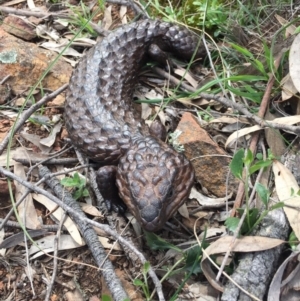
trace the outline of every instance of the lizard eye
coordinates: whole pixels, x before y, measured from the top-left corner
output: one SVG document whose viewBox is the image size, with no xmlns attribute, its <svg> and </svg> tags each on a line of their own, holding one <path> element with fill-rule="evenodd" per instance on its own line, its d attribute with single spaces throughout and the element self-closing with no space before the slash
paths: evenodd
<svg viewBox="0 0 300 301">
<path fill-rule="evenodd" d="M 168 192 L 166 197 L 168 198 L 168 199 L 173 197 L 174 195 L 174 189 L 172 188 L 170 188 Z"/>
</svg>

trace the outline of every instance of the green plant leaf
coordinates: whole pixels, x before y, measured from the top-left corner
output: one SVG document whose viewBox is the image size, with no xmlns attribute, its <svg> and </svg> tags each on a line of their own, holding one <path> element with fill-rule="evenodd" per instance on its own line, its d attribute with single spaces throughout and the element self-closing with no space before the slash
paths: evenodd
<svg viewBox="0 0 300 301">
<path fill-rule="evenodd" d="M 264 204 L 266 208 L 268 208 L 268 204 L 270 196 L 270 192 L 269 191 L 265 186 L 260 183 L 257 183 L 255 188 L 261 200 Z"/>
<path fill-rule="evenodd" d="M 133 282 L 134 285 L 142 287 L 143 285 L 144 287 L 144 283 L 139 279 L 134 279 Z"/>
<path fill-rule="evenodd" d="M 66 187 L 72 187 L 76 186 L 76 181 L 73 180 L 75 179 L 68 177 L 63 178 L 60 182 L 61 184 L 62 185 Z"/>
<path fill-rule="evenodd" d="M 239 45 L 233 43 L 229 43 L 233 48 L 243 55 L 251 59 L 254 59 L 254 57 L 252 53 L 245 48 Z"/>
<path fill-rule="evenodd" d="M 253 161 L 253 154 L 251 150 L 250 149 L 246 149 L 244 159 L 243 158 L 244 163 L 246 166 L 250 166 Z"/>
<path fill-rule="evenodd" d="M 244 153 L 244 149 L 240 149 L 235 153 L 231 162 L 229 166 L 230 168 L 230 170 L 235 177 L 241 180 L 242 180 L 242 176 L 244 161 L 243 163 Z"/>
<path fill-rule="evenodd" d="M 267 74 L 263 65 L 260 61 L 255 59 L 252 63 L 252 67 L 253 66 L 260 72 L 266 76 L 267 76 Z"/>
<path fill-rule="evenodd" d="M 193 274 L 197 274 L 202 272 L 200 264 L 202 256 L 202 251 L 200 246 L 198 245 L 197 245 L 192 248 L 188 249 L 185 254 L 186 254 L 186 258 L 184 268 L 184 270 L 186 270 L 193 273 Z M 205 247 L 203 246 L 202 246 L 203 248 Z"/>
<path fill-rule="evenodd" d="M 111 301 L 113 300 L 109 297 L 111 296 L 106 295 L 102 295 L 101 300 L 104 301 Z"/>
<path fill-rule="evenodd" d="M 259 216 L 259 212 L 258 208 L 252 208 L 251 210 L 250 208 L 248 215 L 249 213 L 250 229 L 245 230 L 245 232 L 241 232 L 244 233 L 245 233 L 249 231 L 253 226 L 256 222 Z M 244 223 L 245 225 L 246 227 L 246 223 Z M 244 229 L 242 230 L 244 231 Z"/>
<path fill-rule="evenodd" d="M 278 208 L 283 208 L 285 206 L 284 202 L 279 202 L 271 206 L 269 210 L 272 211 L 270 210 L 280 209 Z"/>
<path fill-rule="evenodd" d="M 88 197 L 89 196 L 89 192 L 88 189 L 84 188 L 82 194 L 83 197 Z"/>
<path fill-rule="evenodd" d="M 264 167 L 267 167 L 271 165 L 273 161 L 268 159 L 264 161 L 260 161 L 252 165 L 249 170 L 250 174 L 250 175 Z"/>
<path fill-rule="evenodd" d="M 231 217 L 227 218 L 224 224 L 225 224 L 225 225 L 229 231 L 234 232 L 237 228 L 238 225 L 240 221 L 240 219 L 236 217 Z"/>
<path fill-rule="evenodd" d="M 79 172 L 75 172 L 73 176 L 73 178 L 76 183 L 77 184 L 81 184 L 81 179 L 78 173 Z"/>
<path fill-rule="evenodd" d="M 175 250 L 179 252 L 181 252 L 183 251 L 174 245 L 164 240 L 158 236 L 156 234 L 145 231 L 145 236 L 147 243 L 152 250 L 160 250 L 171 249 Z"/>
<path fill-rule="evenodd" d="M 256 156 L 257 160 L 263 161 L 263 154 L 261 153 L 257 153 Z"/>
<path fill-rule="evenodd" d="M 263 97 L 263 92 L 256 91 L 258 92 L 254 93 L 249 93 L 241 91 L 241 89 L 236 89 L 228 85 L 226 85 L 226 88 L 233 93 L 238 96 L 244 97 L 256 103 L 260 104 L 261 103 L 262 95 Z"/>
<path fill-rule="evenodd" d="M 150 264 L 148 261 L 144 263 L 143 268 L 143 274 L 145 274 L 145 275 L 149 272 L 150 268 Z"/>
<path fill-rule="evenodd" d="M 292 231 L 289 236 L 289 237 L 288 241 L 292 249 L 295 250 L 297 247 L 299 243 L 297 236 L 296 236 L 294 231 Z"/>
<path fill-rule="evenodd" d="M 73 195 L 73 197 L 76 201 L 77 200 L 82 197 L 82 192 L 79 188 L 79 190 L 76 190 Z"/>
</svg>

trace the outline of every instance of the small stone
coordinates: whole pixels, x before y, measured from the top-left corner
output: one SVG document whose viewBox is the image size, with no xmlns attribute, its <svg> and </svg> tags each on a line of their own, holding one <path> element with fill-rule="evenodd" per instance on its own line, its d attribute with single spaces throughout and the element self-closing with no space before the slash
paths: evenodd
<svg viewBox="0 0 300 301">
<path fill-rule="evenodd" d="M 39 79 L 55 58 L 57 54 L 47 50 L 42 49 L 33 43 L 27 42 L 17 38 L 9 34 L 3 30 L 2 26 L 0 26 L 0 39 L 1 43 L 0 56 L 1 63 L 0 64 L 0 78 L 5 78 L 8 74 L 10 76 L 5 83 L 7 85 L 11 88 L 13 95 L 23 95 L 24 92 L 29 91 L 31 87 L 35 85 Z M 43 80 L 42 83 L 42 88 L 54 91 L 64 84 L 69 82 L 72 71 L 72 67 L 67 63 L 61 59 L 51 69 Z"/>
<path fill-rule="evenodd" d="M 186 157 L 190 160 L 194 167 L 197 181 L 211 193 L 218 197 L 224 197 L 226 194 L 227 177 L 231 160 L 226 152 L 222 149 L 211 139 L 206 131 L 202 129 L 196 118 L 190 113 L 184 113 L 177 129 L 183 133 L 177 138 L 178 143 L 184 146 Z M 235 194 L 238 186 L 239 182 L 231 173 L 229 176 L 228 189 L 227 194 L 231 193 Z"/>
<path fill-rule="evenodd" d="M 11 91 L 7 85 L 0 85 L 0 105 L 1 105 L 7 102 L 9 99 L 11 92 Z"/>
<path fill-rule="evenodd" d="M 36 34 L 35 27 L 24 19 L 21 18 L 13 15 L 10 15 L 5 18 L 3 22 L 2 27 L 6 32 L 23 39 L 26 40 L 30 40 L 34 39 L 37 35 Z"/>
</svg>

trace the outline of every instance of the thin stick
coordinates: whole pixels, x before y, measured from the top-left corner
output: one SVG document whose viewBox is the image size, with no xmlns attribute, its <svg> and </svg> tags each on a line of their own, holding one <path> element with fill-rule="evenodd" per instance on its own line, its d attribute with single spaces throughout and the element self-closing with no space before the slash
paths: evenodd
<svg viewBox="0 0 300 301">
<path fill-rule="evenodd" d="M 10 130 L 7 134 L 3 140 L 0 145 L 0 153 L 1 155 L 7 146 L 9 141 L 10 135 L 14 135 L 24 124 L 31 115 L 40 108 L 48 102 L 54 98 L 62 92 L 67 89 L 68 85 L 69 84 L 65 84 L 59 88 L 55 91 L 50 94 L 45 96 L 39 101 L 28 109 L 22 113 L 14 128 L 14 131 Z"/>
</svg>

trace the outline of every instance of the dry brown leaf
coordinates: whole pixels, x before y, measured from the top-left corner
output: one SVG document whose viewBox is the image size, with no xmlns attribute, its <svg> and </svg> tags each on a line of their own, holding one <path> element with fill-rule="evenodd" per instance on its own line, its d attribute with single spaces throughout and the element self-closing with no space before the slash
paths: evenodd
<svg viewBox="0 0 300 301">
<path fill-rule="evenodd" d="M 283 300 L 285 299 L 280 299 L 280 295 L 282 290 L 284 289 L 282 286 L 283 279 L 285 270 L 288 265 L 293 265 L 295 270 L 291 272 L 290 276 L 285 279 L 284 281 L 290 291 L 293 287 L 289 283 L 294 280 L 295 278 L 298 282 L 300 278 L 299 271 L 300 271 L 299 266 L 299 256 L 300 252 L 298 250 L 297 252 L 293 252 L 281 265 L 277 270 L 273 278 L 269 288 L 268 301 L 276 301 Z M 298 271 L 298 275 L 295 275 L 295 272 Z M 284 293 L 288 293 L 286 289 Z M 291 276 L 293 273 L 293 277 L 289 277 Z M 289 300 L 291 299 L 287 299 L 285 300 Z M 299 291 L 298 288 L 297 291 Z M 296 299 L 299 300 L 299 298 Z"/>
<path fill-rule="evenodd" d="M 35 241 L 36 245 L 32 245 L 29 251 L 29 255 L 34 255 L 31 257 L 31 261 L 32 260 L 44 255 L 44 253 L 49 253 L 54 251 L 54 241 L 56 237 L 56 235 L 49 235 Z M 78 248 L 83 246 L 86 244 L 83 240 L 81 244 L 79 244 L 73 240 L 72 236 L 64 234 L 60 236 L 58 249 L 61 250 L 65 250 Z M 122 250 L 119 244 L 117 243 L 111 242 L 111 239 L 104 237 L 100 237 L 98 236 L 99 241 L 102 243 L 103 247 L 110 250 L 112 249 L 118 251 Z"/>
<path fill-rule="evenodd" d="M 286 146 L 283 138 L 279 130 L 275 129 L 265 129 L 265 137 L 268 145 L 271 150 L 272 154 L 275 156 L 281 156 L 286 150 Z M 268 110 L 265 115 L 265 118 L 269 120 L 274 120 L 274 115 L 272 115 Z"/>
<path fill-rule="evenodd" d="M 5 236 L 4 226 L 0 231 L 0 245 L 3 241 Z M 6 251 L 6 250 L 7 249 L 4 248 L 0 249 L 0 256 L 3 256 L 4 258 Z"/>
<path fill-rule="evenodd" d="M 15 161 L 12 159 L 15 155 L 17 151 L 18 150 L 11 150 L 9 154 L 9 158 L 7 158 L 8 155 L 6 151 L 1 154 L 0 157 L 0 166 L 4 167 L 7 166 L 7 161 L 8 163 L 8 165 L 11 166 L 13 165 Z"/>
<path fill-rule="evenodd" d="M 289 26 L 285 28 L 286 34 L 287 37 L 294 34 L 297 28 L 295 25 L 291 24 Z M 286 25 L 290 22 L 279 15 L 275 14 L 275 17 L 281 25 L 285 26 Z"/>
<path fill-rule="evenodd" d="M 279 200 L 285 204 L 284 209 L 285 213 L 292 228 L 295 233 L 296 237 L 300 240 L 300 213 L 299 209 L 300 205 L 300 196 L 296 195 L 299 190 L 299 187 L 295 178 L 289 169 L 285 167 L 282 163 L 278 161 L 273 161 L 273 170 L 275 178 L 275 184 L 276 190 Z"/>
<path fill-rule="evenodd" d="M 53 128 L 48 137 L 43 138 L 38 142 L 43 145 L 50 148 L 55 142 L 57 134 L 61 131 L 62 126 L 62 122 L 58 122 Z"/>
<path fill-rule="evenodd" d="M 228 138 L 226 142 L 225 147 L 226 149 L 232 143 L 238 139 L 246 135 L 251 133 L 262 129 L 259 125 L 255 125 L 250 127 L 239 130 L 231 134 Z M 294 115 L 296 116 L 292 116 L 277 118 L 271 121 L 270 120 L 266 120 L 266 123 L 270 122 L 271 123 L 275 123 L 287 125 L 292 125 L 296 123 L 300 122 L 300 115 Z"/>
<path fill-rule="evenodd" d="M 150 106 L 148 106 L 150 105 L 146 103 L 142 103 L 142 113 L 141 115 L 142 119 L 147 120 L 150 115 L 151 117 L 152 111 L 152 110 Z"/>
<path fill-rule="evenodd" d="M 244 119 L 246 118 L 241 118 L 225 116 L 221 116 L 221 117 L 214 119 L 208 122 L 211 123 L 220 123 L 233 124 L 238 122 L 243 123 L 248 123 L 249 125 L 249 120 Z"/>
<path fill-rule="evenodd" d="M 79 202 L 79 204 L 81 207 L 82 211 L 90 215 L 97 217 L 103 217 L 103 213 L 102 215 L 101 213 L 95 206 L 88 204 Z"/>
<path fill-rule="evenodd" d="M 20 134 L 22 138 L 23 138 L 36 146 L 41 150 L 43 154 L 46 154 L 50 152 L 51 151 L 51 147 L 46 147 L 48 146 L 43 145 L 40 143 L 41 137 L 39 135 L 27 133 L 24 131 L 23 130 Z"/>
<path fill-rule="evenodd" d="M 276 247 L 286 242 L 283 240 L 265 237 L 255 236 L 248 236 L 236 239 L 235 242 L 232 236 L 225 236 L 220 238 L 216 241 L 212 243 L 209 247 L 205 249 L 201 263 L 201 267 L 205 276 L 212 286 L 218 290 L 222 292 L 224 289 L 220 283 L 215 280 L 216 276 L 212 269 L 207 257 L 214 254 L 225 253 L 230 249 L 234 252 L 254 252 L 267 250 Z"/>
<path fill-rule="evenodd" d="M 35 10 L 36 8 L 35 4 L 33 0 L 27 0 L 27 4 L 29 9 L 31 10 Z"/>
<path fill-rule="evenodd" d="M 289 73 L 281 80 L 280 85 L 282 90 L 281 95 L 282 93 L 282 100 L 284 101 L 289 99 L 295 95 L 298 92 L 294 84 L 290 75 L 290 73 Z"/>
<path fill-rule="evenodd" d="M 189 212 L 185 203 L 178 209 L 178 211 L 180 214 L 182 216 L 187 219 L 189 219 Z"/>
<path fill-rule="evenodd" d="M 256 252 L 271 249 L 286 242 L 283 240 L 265 237 L 259 236 L 247 236 L 239 238 L 234 241 L 233 236 L 225 236 L 220 238 L 216 241 L 212 243 L 209 247 L 205 249 L 206 253 L 203 256 L 202 262 L 206 259 L 208 255 L 218 254 L 221 253 L 225 253 L 231 248 L 233 252 Z"/>
<path fill-rule="evenodd" d="M 29 250 L 29 255 L 35 255 L 31 257 L 31 260 L 39 257 L 47 253 L 53 252 L 55 247 L 54 240 L 56 239 L 56 235 L 49 235 L 35 241 L 35 244 L 32 245 Z M 81 244 L 76 243 L 70 235 L 62 234 L 60 237 L 59 241 L 58 250 L 65 250 L 77 248 L 85 245 L 85 243 L 83 240 Z"/>
<path fill-rule="evenodd" d="M 194 79 L 190 73 L 186 71 L 187 70 L 182 68 L 178 68 L 174 70 L 174 73 L 182 77 L 184 77 L 184 78 L 193 88 L 197 88 L 198 86 L 198 82 Z"/>
<path fill-rule="evenodd" d="M 194 188 L 193 187 L 189 196 L 190 199 L 196 199 L 200 205 L 205 206 L 212 206 L 216 205 L 223 204 L 231 198 L 232 194 L 231 192 L 227 197 L 219 198 L 211 198 L 206 196 L 202 194 Z"/>
<path fill-rule="evenodd" d="M 25 1 L 26 0 L 13 0 L 2 4 L 2 6 L 12 6 L 16 4 L 18 4 Z"/>
<path fill-rule="evenodd" d="M 240 138 L 251 133 L 263 129 L 258 125 L 253 126 L 249 127 L 236 131 L 229 136 L 225 144 L 225 148 L 229 147 L 233 143 Z"/>
<path fill-rule="evenodd" d="M 11 157 L 13 158 L 27 160 L 28 160 L 30 163 L 31 159 L 40 160 L 42 160 L 41 161 L 46 159 L 50 156 L 39 153 L 34 152 L 26 149 L 22 147 L 18 147 L 20 148 L 17 148 L 11 152 Z M 1 161 L 1 156 L 0 158 L 0 163 Z M 14 162 L 13 160 L 12 162 Z"/>
<path fill-rule="evenodd" d="M 40 229 L 41 225 L 38 218 L 36 210 L 33 203 L 32 196 L 31 194 L 28 194 L 24 201 L 18 206 L 18 211 L 21 222 L 28 228 L 31 229 Z M 23 186 L 23 185 L 16 181 L 14 181 L 15 187 L 16 187 L 15 194 L 15 201 L 18 201 L 21 197 L 27 190 L 27 188 Z M 14 174 L 22 179 L 26 179 L 25 170 L 24 171 L 24 166 L 20 163 L 15 162 L 14 165 Z"/>
<path fill-rule="evenodd" d="M 300 34 L 298 34 L 295 38 L 291 46 L 290 52 L 289 55 L 289 69 L 291 78 L 298 92 L 300 91 L 300 59 L 299 61 L 300 53 Z"/>
<path fill-rule="evenodd" d="M 52 214 L 59 222 L 63 216 L 64 218 L 64 211 L 63 209 L 59 207 L 52 201 L 45 196 L 43 195 L 34 193 L 33 196 L 34 199 L 45 206 Z M 65 219 L 64 226 L 65 226 L 72 237 L 77 244 L 82 245 L 83 241 L 83 240 L 79 231 L 75 223 L 68 217 Z"/>
<path fill-rule="evenodd" d="M 72 47 L 68 47 L 65 51 L 64 49 L 69 42 L 66 38 L 62 41 L 61 39 L 60 43 L 55 42 L 53 41 L 41 43 L 40 46 L 48 50 L 50 50 L 56 52 L 60 54 L 61 52 L 64 57 L 65 56 L 80 57 L 82 57 L 82 54 L 77 51 L 73 48 Z M 64 50 L 63 54 L 62 52 Z"/>
<path fill-rule="evenodd" d="M 112 23 L 112 7 L 110 4 L 109 6 L 105 8 L 104 12 L 104 16 L 102 21 L 104 26 L 103 30 L 107 30 L 111 27 Z"/>
<path fill-rule="evenodd" d="M 122 24 L 126 24 L 128 23 L 127 18 L 127 6 L 121 5 L 119 13 Z"/>
</svg>

